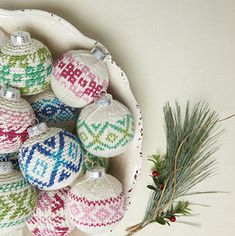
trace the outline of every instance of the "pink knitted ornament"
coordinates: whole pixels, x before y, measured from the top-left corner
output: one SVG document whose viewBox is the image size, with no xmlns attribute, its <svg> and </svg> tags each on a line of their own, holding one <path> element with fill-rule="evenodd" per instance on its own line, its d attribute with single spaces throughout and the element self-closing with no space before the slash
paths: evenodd
<svg viewBox="0 0 235 236">
<path fill-rule="evenodd" d="M 61 101 L 69 106 L 74 107 L 83 107 L 92 102 L 97 95 L 101 90 L 106 90 L 108 86 L 108 74 L 106 66 L 103 61 L 106 57 L 106 53 L 99 48 L 95 47 L 91 51 L 85 50 L 73 50 L 66 53 L 60 58 L 57 60 L 52 69 L 52 74 L 51 85 L 52 89 L 55 94 Z"/>
<path fill-rule="evenodd" d="M 54 191 L 43 191 L 39 192 L 37 203 L 37 206 L 31 218 L 28 222 L 28 227 L 32 234 L 36 236 L 65 236 L 69 234 L 75 227 L 68 221 L 68 217 L 66 217 L 65 206 L 65 201 L 68 195 L 69 187 L 67 187 L 62 189 Z"/>
<path fill-rule="evenodd" d="M 110 175 L 106 174 L 102 168 L 91 171 L 88 171 L 86 175 L 80 179 L 78 183 L 71 189 L 68 196 L 68 200 L 66 204 L 66 208 L 68 209 L 68 214 L 71 221 L 79 229 L 84 232 L 89 233 L 98 233 L 105 232 L 111 230 L 120 222 L 124 215 L 125 211 L 125 198 L 121 183 L 117 179 Z"/>
<path fill-rule="evenodd" d="M 28 138 L 27 132 L 27 128 L 33 124 L 36 118 L 35 117 L 33 110 L 29 104 L 26 100 L 20 97 L 20 90 L 10 87 L 6 88 L 2 87 L 0 90 L 0 154 L 16 152 L 24 141 Z"/>
</svg>

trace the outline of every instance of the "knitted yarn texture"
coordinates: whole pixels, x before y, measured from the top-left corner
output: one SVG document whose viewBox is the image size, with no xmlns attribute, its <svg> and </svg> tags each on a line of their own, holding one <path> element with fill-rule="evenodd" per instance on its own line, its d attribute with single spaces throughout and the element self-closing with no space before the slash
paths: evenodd
<svg viewBox="0 0 235 236">
<path fill-rule="evenodd" d="M 37 118 L 40 122 L 46 122 L 49 127 L 56 127 L 65 129 L 71 132 L 75 131 L 78 114 L 78 113 L 77 109 L 68 106 L 61 102 L 55 95 L 51 90 L 46 90 L 41 93 L 34 96 L 30 99 L 30 102 L 33 109 Z"/>
<path fill-rule="evenodd" d="M 77 126 L 77 132 L 80 139 L 84 148 L 88 150 L 92 154 L 96 156 L 105 157 L 112 157 L 120 154 L 125 151 L 129 144 L 132 140 L 134 136 L 135 129 L 134 128 L 134 121 L 132 116 L 130 112 L 126 107 L 116 100 L 112 100 L 111 104 L 107 106 L 101 106 L 95 103 L 89 105 L 82 109 L 78 119 Z"/>
<path fill-rule="evenodd" d="M 21 170 L 25 178 L 33 185 L 43 190 L 53 190 L 62 188 L 69 185 L 76 179 L 80 172 L 82 167 L 83 157 L 78 140 L 75 136 L 68 132 L 62 129 L 58 128 L 48 128 L 48 131 L 42 134 L 28 139 L 21 147 L 19 151 L 19 162 Z"/>
<path fill-rule="evenodd" d="M 20 88 L 22 95 L 29 95 L 36 94 L 44 90 L 48 86 L 49 82 L 49 76 L 51 73 L 52 61 L 52 57 L 50 52 L 46 46 L 37 40 L 31 39 L 28 43 L 21 45 L 15 45 L 9 40 L 3 45 L 0 51 L 0 85 L 9 85 Z"/>
<path fill-rule="evenodd" d="M 113 229 L 123 217 L 125 212 L 125 199 L 124 194 L 122 188 L 122 184 L 116 179 L 110 175 L 104 173 L 103 177 L 95 178 L 86 176 L 82 177 L 80 181 L 71 189 L 68 196 L 68 200 L 66 204 L 70 220 L 75 224 L 77 228 L 87 233 L 97 233 L 106 232 Z"/>
<path fill-rule="evenodd" d="M 4 175 L 0 175 L 0 232 L 10 232 L 22 228 L 30 218 L 34 210 L 36 203 L 36 190 L 23 178 L 22 174 L 18 171 L 14 171 L 10 174 Z"/>
<path fill-rule="evenodd" d="M 40 191 L 38 195 L 37 206 L 32 216 L 27 225 L 32 234 L 36 236 L 65 236 L 69 234 L 74 228 L 68 220 L 65 210 L 65 202 L 68 195 L 69 187 L 53 191 Z"/>
<path fill-rule="evenodd" d="M 18 101 L 7 100 L 1 97 L 0 98 L 0 154 L 16 152 L 22 144 L 27 138 L 28 136 L 27 132 L 27 128 L 32 125 L 35 121 L 35 116 L 33 110 L 29 104 L 26 100 L 22 98 Z"/>
<path fill-rule="evenodd" d="M 60 100 L 66 104 L 73 107 L 83 107 L 92 102 L 97 95 L 101 90 L 106 90 L 108 86 L 108 74 L 107 69 L 105 63 L 95 57 L 90 51 L 84 50 L 73 50 L 66 53 L 60 58 L 56 62 L 53 66 L 52 71 L 51 85 L 53 91 Z"/>
</svg>

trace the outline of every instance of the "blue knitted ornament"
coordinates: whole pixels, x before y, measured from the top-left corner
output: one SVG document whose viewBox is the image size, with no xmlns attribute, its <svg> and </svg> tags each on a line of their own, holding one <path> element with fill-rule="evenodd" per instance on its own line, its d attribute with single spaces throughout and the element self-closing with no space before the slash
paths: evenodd
<svg viewBox="0 0 235 236">
<path fill-rule="evenodd" d="M 71 132 L 73 132 L 74 131 L 76 127 L 76 123 L 78 115 L 78 110 L 75 108 L 70 107 L 61 102 L 55 95 L 51 90 L 45 90 L 45 91 L 32 97 L 30 100 L 31 105 L 34 111 L 37 118 L 40 122 L 46 122 L 49 127 L 56 127 L 65 129 Z"/>
<path fill-rule="evenodd" d="M 13 166 L 14 169 L 16 170 L 20 170 L 18 160 L 18 152 L 16 152 L 12 153 L 0 154 L 0 162 L 11 162 Z"/>
<path fill-rule="evenodd" d="M 29 138 L 22 146 L 19 150 L 19 162 L 21 170 L 25 178 L 33 185 L 42 190 L 54 190 L 62 188 L 72 183 L 79 175 L 82 167 L 83 157 L 78 139 L 73 135 L 65 130 L 58 128 L 48 128 L 45 123 L 40 123 L 28 129 Z"/>
</svg>

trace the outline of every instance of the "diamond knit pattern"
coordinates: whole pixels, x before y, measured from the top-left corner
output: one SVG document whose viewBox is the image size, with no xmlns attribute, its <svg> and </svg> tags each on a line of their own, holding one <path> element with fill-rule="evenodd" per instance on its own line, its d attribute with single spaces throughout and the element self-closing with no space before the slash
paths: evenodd
<svg viewBox="0 0 235 236">
<path fill-rule="evenodd" d="M 123 119 L 117 120 L 114 124 L 107 120 L 107 121 L 103 123 L 89 123 L 85 120 L 78 120 L 77 127 L 79 137 L 85 149 L 86 149 L 91 153 L 95 155 L 100 156 L 108 157 L 110 151 L 115 154 L 115 150 L 120 151 L 118 150 L 123 148 L 129 143 L 130 143 L 134 136 L 134 124 L 132 116 L 128 113 Z"/>
<path fill-rule="evenodd" d="M 26 141 L 19 151 L 19 162 L 21 170 L 27 180 L 32 184 L 39 188 L 48 190 L 57 189 L 64 187 L 68 185 L 76 178 L 80 171 L 83 159 L 82 153 L 80 147 L 78 140 L 75 136 L 68 132 L 64 130 L 56 128 L 50 128 L 46 137 L 34 137 L 36 138 L 33 143 L 30 143 Z"/>
<path fill-rule="evenodd" d="M 37 118 L 38 118 L 40 122 L 46 122 L 47 124 L 59 122 L 68 121 L 76 121 L 77 117 L 77 110 L 74 108 L 68 106 L 63 103 L 57 98 L 55 97 L 56 98 L 49 99 L 45 98 L 41 100 L 31 103 L 33 109 Z"/>
</svg>

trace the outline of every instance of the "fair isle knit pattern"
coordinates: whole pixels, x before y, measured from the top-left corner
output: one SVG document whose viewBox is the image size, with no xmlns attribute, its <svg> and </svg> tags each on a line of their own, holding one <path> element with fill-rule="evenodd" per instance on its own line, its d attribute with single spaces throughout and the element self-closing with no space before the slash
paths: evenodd
<svg viewBox="0 0 235 236">
<path fill-rule="evenodd" d="M 32 125 L 35 121 L 35 116 L 33 110 L 27 101 L 22 98 L 21 97 L 19 102 L 4 99 L 0 97 L 0 154 L 16 152 L 22 144 L 28 137 L 27 132 L 27 128 Z"/>
<path fill-rule="evenodd" d="M 33 96 L 30 100 L 31 105 L 34 111 L 37 118 L 40 122 L 46 122 L 48 126 L 58 127 L 66 129 L 69 129 L 71 132 L 75 130 L 78 113 L 77 109 L 68 106 L 63 103 L 57 98 L 53 92 L 49 90 L 45 90 L 45 91 L 37 95 Z"/>
<path fill-rule="evenodd" d="M 66 53 L 60 58 L 56 62 L 53 66 L 52 71 L 51 85 L 53 91 L 60 100 L 66 104 L 73 107 L 83 107 L 92 102 L 97 95 L 101 90 L 106 90 L 108 86 L 108 74 L 106 66 L 103 62 L 96 59 L 89 51 L 83 50 L 74 50 Z"/>
<path fill-rule="evenodd" d="M 66 207 L 67 207 L 70 220 L 75 224 L 77 228 L 87 233 L 98 233 L 107 232 L 111 230 L 120 222 L 124 215 L 125 211 L 125 197 L 123 192 L 121 183 L 113 177 L 106 174 L 105 176 L 98 179 L 89 178 L 79 183 L 73 187 L 69 193 L 68 200 Z"/>
<path fill-rule="evenodd" d="M 31 186 L 29 184 L 23 177 L 21 173 L 15 170 L 13 173 L 6 175 L 0 175 L 0 232 L 9 232 L 23 227 L 31 216 L 35 208 L 36 202 L 36 190 Z"/>
<path fill-rule="evenodd" d="M 98 157 L 90 153 L 84 148 L 82 148 L 82 149 L 84 156 L 83 169 L 84 171 L 89 170 L 91 170 L 96 167 L 102 167 L 106 170 L 108 169 L 109 165 L 109 158 Z"/>
<path fill-rule="evenodd" d="M 5 85 L 10 85 L 14 87 L 20 88 L 22 95 L 29 95 L 36 94 L 44 90 L 48 86 L 49 82 L 49 75 L 51 74 L 52 62 L 52 57 L 47 47 L 40 42 L 34 39 L 32 39 L 29 43 L 19 46 L 13 45 L 9 40 L 4 44 L 0 51 L 0 84 Z"/>
<path fill-rule="evenodd" d="M 19 151 L 19 162 L 21 170 L 26 179 L 33 185 L 43 190 L 53 190 L 62 188 L 68 185 L 74 181 L 79 174 L 82 166 L 83 157 L 78 140 L 75 136 L 68 132 L 64 130 L 57 128 L 49 128 L 47 132 L 29 139 L 23 144 Z"/>
<path fill-rule="evenodd" d="M 113 100 L 112 104 L 106 107 L 100 107 L 95 103 L 88 106 L 83 109 L 80 114 L 77 124 L 77 129 L 78 135 L 81 141 L 84 148 L 94 155 L 102 157 L 112 157 L 120 154 L 125 151 L 128 145 L 132 140 L 134 136 L 134 122 L 133 118 L 131 114 L 126 107 L 117 101 Z"/>
<path fill-rule="evenodd" d="M 69 187 L 67 187 L 62 189 L 53 191 L 40 191 L 38 195 L 37 206 L 32 216 L 27 225 L 32 234 L 36 236 L 65 236 L 69 234 L 74 228 L 68 220 L 65 210 L 65 202 L 67 198 L 68 194 Z"/>
</svg>

